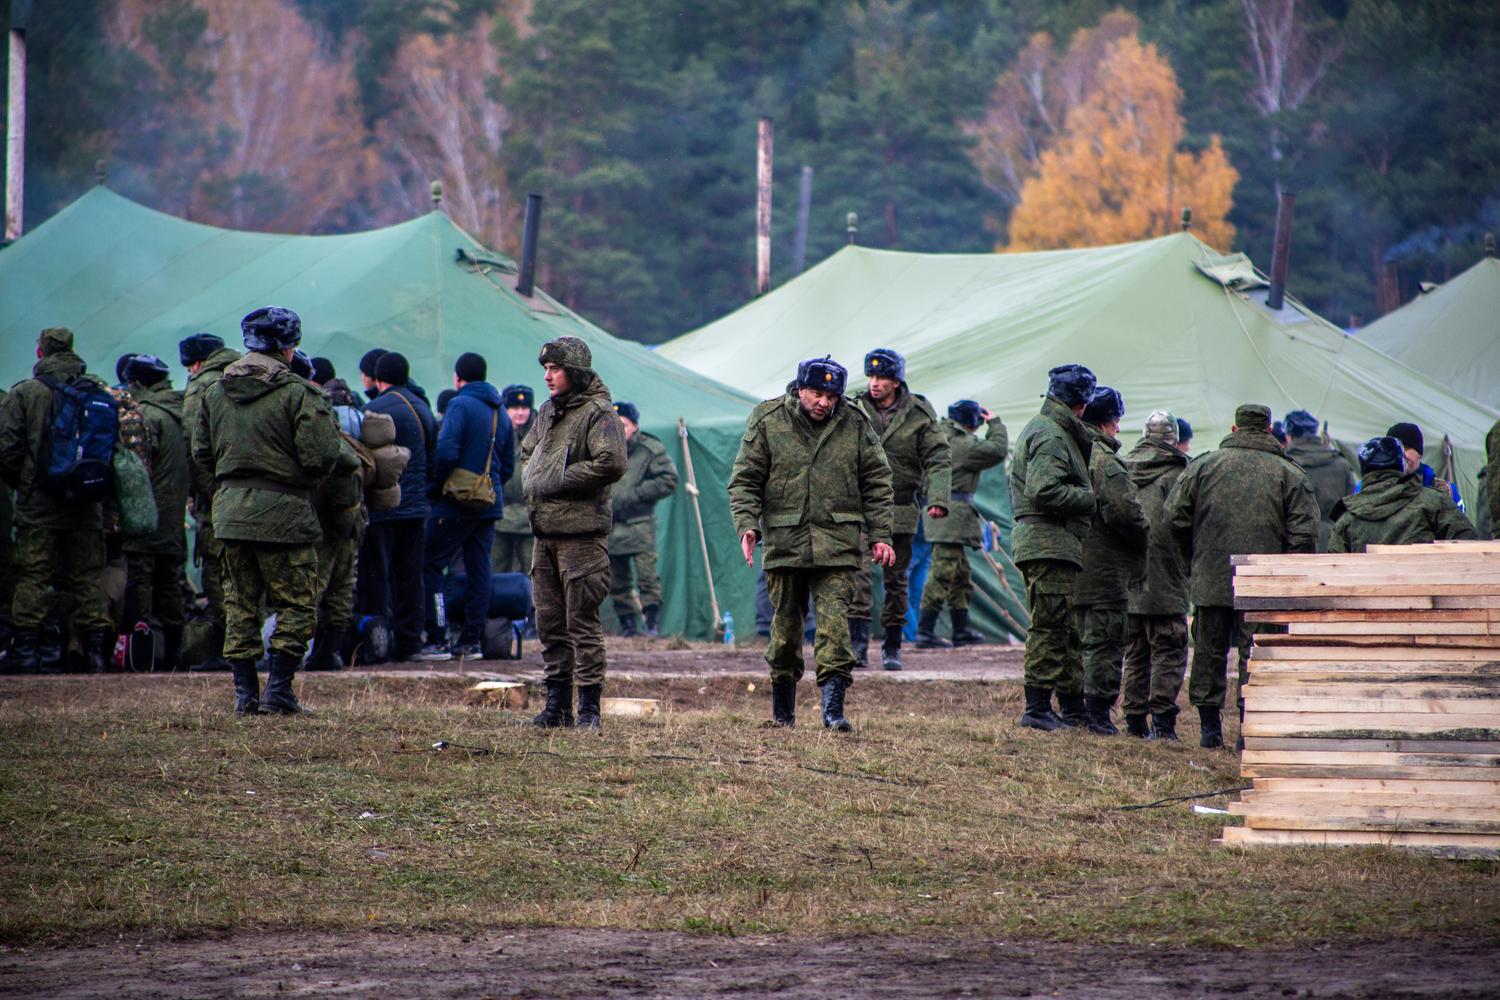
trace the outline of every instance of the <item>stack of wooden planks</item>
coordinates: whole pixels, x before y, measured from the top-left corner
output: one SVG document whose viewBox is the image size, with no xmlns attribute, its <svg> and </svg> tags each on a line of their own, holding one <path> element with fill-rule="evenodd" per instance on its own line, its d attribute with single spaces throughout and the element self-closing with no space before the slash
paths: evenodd
<svg viewBox="0 0 1500 1000">
<path fill-rule="evenodd" d="M 1443 542 L 1408 546 L 1373 546 L 1364 554 L 1255 555 L 1235 557 L 1235 602 L 1250 622 L 1284 625 L 1287 633 L 1256 635 L 1246 688 L 1242 774 L 1254 784 L 1230 810 L 1245 817 L 1245 826 L 1224 828 L 1223 841 L 1235 845 L 1337 845 L 1382 844 L 1462 856 L 1500 856 L 1500 542 Z"/>
</svg>

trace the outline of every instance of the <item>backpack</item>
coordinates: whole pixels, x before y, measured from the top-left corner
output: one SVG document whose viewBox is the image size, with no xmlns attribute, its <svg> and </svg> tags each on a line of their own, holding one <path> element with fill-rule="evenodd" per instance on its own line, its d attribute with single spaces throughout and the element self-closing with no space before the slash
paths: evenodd
<svg viewBox="0 0 1500 1000">
<path fill-rule="evenodd" d="M 51 376 L 38 376 L 52 391 L 51 420 L 43 435 L 42 450 L 38 460 L 38 485 L 44 491 L 64 500 L 90 502 L 100 501 L 109 494 L 112 482 L 112 465 L 119 424 L 117 404 L 108 390 L 93 380 L 80 378 L 64 383 Z"/>
</svg>

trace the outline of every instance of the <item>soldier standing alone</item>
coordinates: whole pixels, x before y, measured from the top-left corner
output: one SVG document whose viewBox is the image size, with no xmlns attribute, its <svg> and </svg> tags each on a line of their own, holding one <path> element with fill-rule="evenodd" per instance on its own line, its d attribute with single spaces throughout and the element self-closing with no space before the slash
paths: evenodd
<svg viewBox="0 0 1500 1000">
<path fill-rule="evenodd" d="M 660 439 L 639 429 L 639 410 L 633 403 L 622 401 L 614 403 L 627 443 L 627 470 L 610 494 L 614 521 L 608 541 L 612 574 L 611 596 L 623 636 L 639 636 L 638 621 L 649 639 L 659 636 L 659 618 L 662 595 L 657 569 L 657 529 L 654 507 L 677 490 L 678 472 Z"/>
<path fill-rule="evenodd" d="M 300 317 L 289 309 L 269 305 L 249 313 L 241 323 L 247 355 L 227 367 L 222 378 L 204 394 L 197 424 L 191 429 L 194 461 L 213 476 L 216 486 L 213 502 L 215 534 L 223 546 L 226 621 L 225 658 L 231 661 L 238 713 L 268 712 L 288 715 L 303 711 L 291 685 L 315 629 L 319 589 L 317 547 L 323 535 L 309 495 L 334 469 L 340 453 L 340 438 L 330 402 L 322 392 L 292 372 L 288 365 L 301 338 Z M 255 663 L 262 651 L 261 606 L 276 610 L 276 626 L 270 640 L 271 662 L 265 692 L 261 697 Z"/>
<path fill-rule="evenodd" d="M 842 400 L 847 370 L 827 357 L 803 362 L 784 396 L 761 403 L 751 412 L 729 483 L 731 513 L 747 564 L 752 564 L 757 540 L 766 543 L 763 560 L 769 597 L 774 609 L 766 657 L 772 675 L 773 725 L 789 727 L 795 724 L 796 686 L 804 671 L 802 648 L 809 599 L 814 603 L 816 618 L 814 651 L 824 726 L 842 733 L 853 729 L 844 717 L 845 696 L 855 662 L 847 621 L 861 555 L 861 538 L 870 538 L 873 561 L 889 569 L 896 560 L 891 545 L 891 476 L 877 436 L 864 412 Z"/>
</svg>

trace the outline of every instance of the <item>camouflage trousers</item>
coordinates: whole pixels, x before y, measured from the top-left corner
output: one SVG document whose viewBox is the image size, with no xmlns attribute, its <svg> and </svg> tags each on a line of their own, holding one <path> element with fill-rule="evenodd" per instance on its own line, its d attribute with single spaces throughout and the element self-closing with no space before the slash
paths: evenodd
<svg viewBox="0 0 1500 1000">
<path fill-rule="evenodd" d="M 202 592 L 207 601 L 207 615 L 214 624 L 223 624 L 225 617 L 222 558 L 223 544 L 215 538 L 211 523 L 206 516 L 197 521 L 195 551 L 195 560 L 201 563 L 202 579 Z M 206 507 L 199 507 L 201 512 Z"/>
<path fill-rule="evenodd" d="M 338 630 L 348 629 L 352 621 L 357 559 L 359 543 L 354 539 L 325 539 L 316 546 L 317 558 L 317 584 L 320 597 L 317 606 L 317 624 Z"/>
<path fill-rule="evenodd" d="M 1045 688 L 1066 695 L 1080 695 L 1084 684 L 1081 640 L 1073 612 L 1073 595 L 1079 568 L 1070 562 L 1044 559 L 1018 563 L 1024 579 L 1031 622 L 1027 637 L 1023 662 L 1025 686 Z"/>
<path fill-rule="evenodd" d="M 1176 713 L 1178 697 L 1186 671 L 1188 634 L 1186 615 L 1147 615 L 1131 614 L 1128 619 L 1126 649 L 1122 683 L 1124 715 L 1135 715 Z"/>
<path fill-rule="evenodd" d="M 1084 695 L 1106 699 L 1112 704 L 1120 694 L 1122 669 L 1127 639 L 1127 602 L 1118 602 L 1075 605 L 1074 616 L 1081 643 L 1084 687 Z"/>
<path fill-rule="evenodd" d="M 1248 666 L 1254 635 L 1259 632 L 1281 632 L 1284 628 L 1274 625 L 1254 625 L 1244 622 L 1244 612 L 1221 606 L 1199 606 L 1194 609 L 1192 626 L 1193 654 L 1188 698 L 1193 706 L 1223 708 L 1227 692 L 1227 658 L 1232 645 L 1238 651 L 1238 681 L 1242 687 L 1248 675 Z M 1238 701 L 1244 701 L 1241 693 Z"/>
<path fill-rule="evenodd" d="M 968 610 L 971 587 L 971 573 L 965 546 L 951 543 L 933 543 L 931 569 L 922 595 L 921 608 L 922 612 L 941 611 L 944 606 L 957 611 Z"/>
<path fill-rule="evenodd" d="M 272 653 L 301 660 L 314 633 L 319 596 L 317 551 L 314 545 L 287 545 L 278 543 L 223 540 L 220 566 L 223 572 L 226 628 L 223 656 L 231 660 L 257 660 L 262 654 L 261 624 L 263 611 L 275 612 L 277 622 L 269 643 Z"/>
<path fill-rule="evenodd" d="M 123 626 L 129 630 L 137 620 L 145 620 L 158 627 L 180 627 L 184 621 L 184 607 L 181 580 L 184 569 L 184 553 L 180 551 L 137 551 L 128 549 L 125 553 L 127 572 Z"/>
<path fill-rule="evenodd" d="M 655 550 L 635 554 L 610 556 L 611 578 L 610 595 L 616 615 L 640 615 L 644 607 L 660 606 L 662 599 L 660 582 L 657 572 L 658 557 Z"/>
<path fill-rule="evenodd" d="M 104 537 L 101 529 L 64 530 L 18 525 L 14 550 L 15 586 L 12 607 L 13 624 L 19 628 L 36 628 L 43 624 L 53 598 L 54 584 L 73 599 L 70 621 L 74 634 L 85 635 L 110 631 L 115 627 L 109 616 L 101 577 L 106 562 Z"/>
<path fill-rule="evenodd" d="M 491 556 L 492 570 L 497 573 L 530 573 L 533 558 L 534 539 L 531 534 L 503 533 L 497 530 L 494 534 L 492 543 Z"/>
<path fill-rule="evenodd" d="M 603 684 L 606 672 L 606 654 L 599 610 L 609 588 L 610 566 L 606 537 L 554 538 L 535 538 L 531 576 L 537 630 L 548 683 L 575 683 L 580 686 Z"/>
<path fill-rule="evenodd" d="M 883 627 L 904 627 L 908 606 L 908 575 L 913 549 L 914 535 L 893 535 L 891 544 L 895 554 L 895 563 L 893 567 L 881 569 L 884 595 L 880 621 Z M 865 561 L 857 572 L 855 596 L 850 610 L 850 618 L 869 620 L 873 617 L 872 583 L 873 565 Z M 869 551 L 869 540 L 867 536 L 862 540 L 861 551 Z"/>
<path fill-rule="evenodd" d="M 851 681 L 856 661 L 848 626 L 849 608 L 854 595 L 856 570 L 852 568 L 823 569 L 769 569 L 765 572 L 768 594 L 773 607 L 769 644 L 765 655 L 773 682 L 799 682 L 805 671 L 802 650 L 809 597 L 813 603 L 816 622 L 814 641 L 815 679 L 820 686 L 835 675 Z"/>
</svg>

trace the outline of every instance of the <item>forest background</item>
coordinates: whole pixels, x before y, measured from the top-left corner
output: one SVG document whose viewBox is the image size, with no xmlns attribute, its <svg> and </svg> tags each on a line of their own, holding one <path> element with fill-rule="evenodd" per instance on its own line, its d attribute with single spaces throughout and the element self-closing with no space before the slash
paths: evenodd
<svg viewBox="0 0 1500 1000">
<path fill-rule="evenodd" d="M 444 209 L 480 240 L 513 254 L 527 192 L 546 195 L 540 284 L 613 333 L 652 343 L 683 333 L 743 305 L 754 293 L 755 121 L 771 115 L 776 131 L 774 280 L 790 278 L 801 166 L 814 168 L 808 267 L 846 243 L 846 214 L 858 213 L 861 245 L 917 251 L 976 252 L 1086 245 L 1163 235 L 1191 205 L 1200 237 L 1268 265 L 1278 190 L 1297 193 L 1291 291 L 1336 323 L 1365 323 L 1414 295 L 1420 281 L 1444 281 L 1477 258 L 1483 233 L 1500 225 L 1500 3 L 1433 0 L 969 0 L 39 0 L 27 15 L 29 113 L 26 221 L 31 230 L 90 187 L 102 159 L 112 188 L 163 211 L 220 226 L 329 234 L 395 223 L 430 209 L 430 181 L 444 182 Z"/>
</svg>

